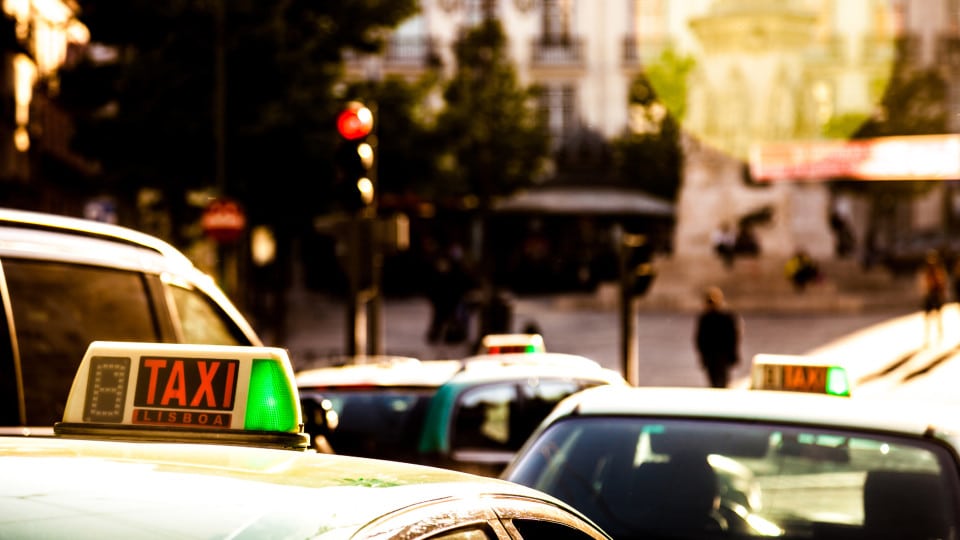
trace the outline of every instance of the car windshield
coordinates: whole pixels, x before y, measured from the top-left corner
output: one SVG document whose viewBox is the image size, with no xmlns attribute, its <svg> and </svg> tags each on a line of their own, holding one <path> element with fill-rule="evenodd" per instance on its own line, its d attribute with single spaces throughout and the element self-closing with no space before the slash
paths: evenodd
<svg viewBox="0 0 960 540">
<path fill-rule="evenodd" d="M 945 449 L 932 441 L 864 433 L 754 423 L 614 417 L 610 418 L 570 418 L 549 428 L 506 475 L 508 479 L 543 490 L 579 508 L 615 538 L 688 538 L 777 536 L 787 538 L 954 538 L 958 532 L 956 472 Z"/>
<path fill-rule="evenodd" d="M 405 461 L 415 461 L 416 451 L 428 404 L 437 389 L 420 387 L 365 387 L 344 389 L 323 389 L 318 392 L 322 399 L 328 400 L 337 416 L 337 423 L 326 436 L 333 450 L 339 454 L 391 459 Z"/>
</svg>

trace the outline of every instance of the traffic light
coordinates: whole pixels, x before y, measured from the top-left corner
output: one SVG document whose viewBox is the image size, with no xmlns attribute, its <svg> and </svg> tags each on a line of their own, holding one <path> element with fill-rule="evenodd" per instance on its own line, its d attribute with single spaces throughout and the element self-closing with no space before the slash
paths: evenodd
<svg viewBox="0 0 960 540">
<path fill-rule="evenodd" d="M 653 246 L 644 234 L 624 233 L 621 243 L 621 269 L 624 291 L 630 296 L 643 296 L 648 290 L 653 280 L 657 275 L 652 263 L 654 251 Z"/>
<path fill-rule="evenodd" d="M 337 129 L 341 137 L 336 156 L 337 174 L 337 197 L 345 210 L 358 212 L 367 209 L 372 205 L 375 195 L 375 160 L 374 149 L 376 141 L 373 131 L 374 120 L 372 111 L 360 102 L 352 101 L 337 116 Z"/>
</svg>

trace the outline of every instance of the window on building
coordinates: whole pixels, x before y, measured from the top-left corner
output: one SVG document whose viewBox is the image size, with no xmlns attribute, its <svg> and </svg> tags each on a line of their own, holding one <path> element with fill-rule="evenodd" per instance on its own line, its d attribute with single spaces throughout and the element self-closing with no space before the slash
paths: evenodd
<svg viewBox="0 0 960 540">
<path fill-rule="evenodd" d="M 565 141 L 575 135 L 578 131 L 576 105 L 576 87 L 571 84 L 566 83 L 562 84 L 546 84 L 540 105 L 542 114 L 546 119 L 554 150 L 563 145 Z"/>
<path fill-rule="evenodd" d="M 543 0 L 543 38 L 546 43 L 555 43 L 568 41 L 572 33 L 572 24 L 573 0 Z"/>
<path fill-rule="evenodd" d="M 468 26 L 474 26 L 479 24 L 487 18 L 498 18 L 498 6 L 496 0 L 465 0 L 464 9 L 464 24 Z"/>
</svg>

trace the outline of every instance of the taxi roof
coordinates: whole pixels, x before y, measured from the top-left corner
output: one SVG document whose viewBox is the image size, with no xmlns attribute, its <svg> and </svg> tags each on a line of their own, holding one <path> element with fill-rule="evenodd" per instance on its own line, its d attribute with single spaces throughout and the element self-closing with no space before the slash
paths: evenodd
<svg viewBox="0 0 960 540">
<path fill-rule="evenodd" d="M 295 374 L 298 387 L 315 387 L 351 385 L 360 386 L 413 386 L 438 387 L 447 381 L 462 368 L 462 364 L 457 360 L 420 360 L 413 358 L 397 357 L 371 363 L 341 365 L 301 370 Z"/>
<path fill-rule="evenodd" d="M 436 468 L 344 456 L 233 446 L 0 437 L 0 475 L 5 479 L 0 487 L 0 537 L 58 537 L 69 531 L 74 538 L 131 537 L 178 537 L 201 538 L 247 536 L 346 538 L 361 527 L 384 514 L 406 508 L 420 501 L 506 496 L 540 501 L 570 509 L 546 494 L 513 483 Z"/>
<path fill-rule="evenodd" d="M 741 389 L 604 386 L 586 390 L 571 396 L 559 404 L 543 423 L 547 424 L 562 416 L 606 415 L 632 415 L 756 421 L 885 431 L 919 436 L 933 433 L 960 443 L 960 408 L 914 400 L 864 397 L 852 398 L 793 392 Z"/>
<path fill-rule="evenodd" d="M 0 208 L 0 257 L 38 259 L 107 267 L 156 274 L 166 281 L 183 286 L 194 286 L 216 299 L 220 308 L 226 310 L 235 323 L 240 326 L 251 343 L 259 345 L 261 341 L 252 327 L 216 283 L 214 278 L 199 268 L 185 255 L 172 245 L 158 238 L 127 227 L 73 217 L 5 208 Z"/>
<path fill-rule="evenodd" d="M 562 377 L 587 375 L 601 380 L 617 382 L 625 381 L 619 373 L 602 367 L 598 362 L 582 356 L 562 353 L 539 352 L 535 353 L 510 353 L 472 356 L 457 360 L 421 360 L 399 357 L 379 362 L 326 367 L 303 370 L 296 373 L 296 381 L 299 388 L 342 386 L 407 386 L 438 387 L 450 381 L 494 380 L 507 378 L 543 376 L 548 375 Z"/>
<path fill-rule="evenodd" d="M 110 261 L 110 265 L 140 269 L 175 268 L 181 271 L 194 268 L 192 261 L 170 244 L 156 237 L 126 227 L 84 219 L 37 212 L 0 208 L 0 251 L 8 255 L 19 255 L 57 259 L 67 258 L 79 260 L 94 264 Z"/>
</svg>

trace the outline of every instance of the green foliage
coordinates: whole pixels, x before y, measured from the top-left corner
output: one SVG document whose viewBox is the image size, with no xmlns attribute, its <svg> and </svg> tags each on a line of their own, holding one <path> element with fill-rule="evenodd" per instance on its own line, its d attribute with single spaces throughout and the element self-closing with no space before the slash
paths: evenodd
<svg viewBox="0 0 960 540">
<path fill-rule="evenodd" d="M 668 113 L 646 75 L 642 72 L 631 82 L 630 95 L 630 106 L 634 119 L 631 123 L 638 129 L 631 129 L 613 141 L 614 163 L 617 177 L 625 184 L 670 201 L 676 200 L 681 182 L 682 155 L 679 143 L 680 127 L 672 113 Z"/>
<path fill-rule="evenodd" d="M 844 140 L 848 138 L 852 132 L 854 133 L 869 120 L 869 116 L 861 113 L 847 113 L 849 114 L 836 115 L 830 118 L 824 125 L 822 129 L 822 136 L 829 139 L 835 139 Z"/>
<path fill-rule="evenodd" d="M 653 88 L 653 94 L 636 93 L 644 87 L 637 87 L 636 83 L 631 88 L 631 102 L 646 103 L 643 99 L 653 99 L 653 96 L 665 105 L 677 122 L 682 122 L 685 117 L 687 90 L 687 78 L 696 66 L 696 61 L 692 56 L 679 54 L 673 48 L 666 48 L 656 61 L 645 67 L 645 85 Z"/>
<path fill-rule="evenodd" d="M 464 34 L 455 45 L 458 70 L 446 86 L 443 96 L 447 105 L 437 118 L 438 156 L 442 188 L 453 194 L 477 194 L 481 205 L 486 206 L 492 197 L 509 193 L 527 184 L 541 171 L 549 150 L 549 139 L 544 119 L 536 110 L 537 88 L 521 88 L 506 49 L 506 39 L 499 21 L 490 19 Z"/>
</svg>

